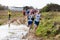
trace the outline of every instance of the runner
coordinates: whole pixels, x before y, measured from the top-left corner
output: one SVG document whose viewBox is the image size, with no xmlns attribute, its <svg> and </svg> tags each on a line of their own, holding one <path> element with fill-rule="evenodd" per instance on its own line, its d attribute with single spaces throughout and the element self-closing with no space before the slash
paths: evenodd
<svg viewBox="0 0 60 40">
<path fill-rule="evenodd" d="M 28 24 L 27 20 L 28 22 L 28 16 L 30 11 L 28 8 L 27 10 L 23 10 L 23 18 L 24 16 L 23 20 L 24 18 L 24 22 L 27 26 Z"/>
<path fill-rule="evenodd" d="M 28 16 L 28 27 L 32 28 L 30 27 L 32 27 L 33 19 L 32 21 L 33 15 L 31 12 L 31 10 Z"/>
<path fill-rule="evenodd" d="M 30 9 L 27 9 L 25 14 L 26 14 L 25 18 L 26 22 L 26 25 L 28 25 L 28 17 L 30 13 Z"/>
<path fill-rule="evenodd" d="M 34 26 L 34 27 L 35 32 L 39 24 L 40 18 L 39 10 L 37 10 L 37 12 L 35 14 Z"/>
</svg>

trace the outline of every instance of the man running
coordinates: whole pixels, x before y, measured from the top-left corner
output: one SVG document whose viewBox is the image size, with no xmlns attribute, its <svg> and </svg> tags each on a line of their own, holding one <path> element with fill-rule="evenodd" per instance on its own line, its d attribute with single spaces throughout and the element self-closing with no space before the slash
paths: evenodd
<svg viewBox="0 0 60 40">
<path fill-rule="evenodd" d="M 32 27 L 33 19 L 32 21 L 33 15 L 31 12 L 30 10 L 30 12 L 27 18 L 28 18 L 28 27 L 32 28 L 30 27 Z"/>
</svg>

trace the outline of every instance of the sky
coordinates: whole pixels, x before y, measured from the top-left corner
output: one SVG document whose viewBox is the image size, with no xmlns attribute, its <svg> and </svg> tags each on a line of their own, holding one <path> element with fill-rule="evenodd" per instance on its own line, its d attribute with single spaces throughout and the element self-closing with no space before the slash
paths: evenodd
<svg viewBox="0 0 60 40">
<path fill-rule="evenodd" d="M 60 0 L 0 0 L 0 4 L 7 6 L 11 6 L 20 7 L 29 6 L 33 6 L 35 8 L 42 8 L 48 4 L 48 3 L 52 3 L 59 4 L 60 6 Z"/>
</svg>

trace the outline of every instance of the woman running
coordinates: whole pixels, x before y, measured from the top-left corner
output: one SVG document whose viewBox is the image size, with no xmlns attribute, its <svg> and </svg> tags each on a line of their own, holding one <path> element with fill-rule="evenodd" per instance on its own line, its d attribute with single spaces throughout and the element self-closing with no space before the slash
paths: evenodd
<svg viewBox="0 0 60 40">
<path fill-rule="evenodd" d="M 33 19 L 32 21 L 33 15 L 31 12 L 31 10 L 28 16 L 28 27 L 32 28 L 30 27 L 32 27 Z"/>
<path fill-rule="evenodd" d="M 40 21 L 40 17 L 39 10 L 37 10 L 37 12 L 35 14 L 34 26 L 34 27 L 35 32 L 38 26 Z"/>
</svg>

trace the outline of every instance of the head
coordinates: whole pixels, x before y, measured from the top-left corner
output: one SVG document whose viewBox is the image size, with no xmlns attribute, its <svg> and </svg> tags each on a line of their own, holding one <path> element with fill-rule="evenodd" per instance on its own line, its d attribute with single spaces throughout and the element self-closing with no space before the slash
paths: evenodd
<svg viewBox="0 0 60 40">
<path fill-rule="evenodd" d="M 39 10 L 36 10 L 36 13 L 39 14 Z"/>
</svg>

